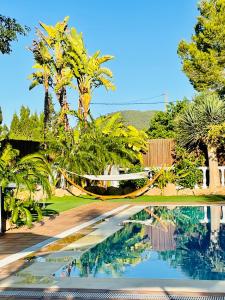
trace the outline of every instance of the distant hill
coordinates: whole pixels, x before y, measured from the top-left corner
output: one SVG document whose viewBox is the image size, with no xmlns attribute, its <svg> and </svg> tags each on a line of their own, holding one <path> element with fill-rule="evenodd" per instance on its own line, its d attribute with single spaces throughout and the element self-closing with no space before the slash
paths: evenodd
<svg viewBox="0 0 225 300">
<path fill-rule="evenodd" d="M 150 120 L 156 112 L 156 111 L 149 110 L 149 111 L 130 110 L 126 110 L 122 111 L 119 111 L 121 114 L 125 124 L 128 125 L 132 125 L 136 127 L 136 128 L 140 130 L 141 129 L 145 130 L 148 129 Z"/>
</svg>

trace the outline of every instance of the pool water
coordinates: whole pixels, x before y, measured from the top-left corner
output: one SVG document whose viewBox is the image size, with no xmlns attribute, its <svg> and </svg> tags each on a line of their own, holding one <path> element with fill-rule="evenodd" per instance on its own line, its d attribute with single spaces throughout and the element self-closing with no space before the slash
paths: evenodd
<svg viewBox="0 0 225 300">
<path fill-rule="evenodd" d="M 161 207 L 149 208 L 148 213 L 144 210 L 132 217 L 131 223 L 126 223 L 124 227 L 104 241 L 85 252 L 79 259 L 75 260 L 55 273 L 55 277 L 69 277 L 128 278 L 181 279 L 214 280 L 225 280 L 225 228 L 223 210 L 222 206 L 198 207 Z"/>
</svg>

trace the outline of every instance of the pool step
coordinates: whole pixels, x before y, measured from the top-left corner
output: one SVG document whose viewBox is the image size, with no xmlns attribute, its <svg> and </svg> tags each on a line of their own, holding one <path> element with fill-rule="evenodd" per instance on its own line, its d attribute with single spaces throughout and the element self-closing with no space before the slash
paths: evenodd
<svg viewBox="0 0 225 300">
<path fill-rule="evenodd" d="M 88 234 L 87 236 L 83 237 L 80 239 L 74 242 L 63 248 L 64 252 L 66 250 L 72 250 L 72 249 L 76 250 L 78 249 L 82 251 L 82 250 L 84 251 L 93 247 L 97 244 L 101 243 L 105 238 L 105 235 Z"/>
<path fill-rule="evenodd" d="M 57 262 L 53 263 L 49 262 L 35 262 L 23 270 L 18 272 L 17 275 L 17 276 L 21 277 L 32 276 L 52 276 L 53 273 L 55 273 L 55 271 L 60 269 L 61 267 L 65 266 L 65 262 Z"/>
<path fill-rule="evenodd" d="M 92 248 L 98 244 L 102 242 L 113 234 L 122 229 L 123 226 L 121 224 L 126 220 L 135 214 L 143 210 L 146 206 L 135 206 L 127 209 L 115 215 L 101 223 L 95 226 L 96 230 L 95 230 L 84 237 L 70 244 L 64 248 L 63 249 L 63 250 L 67 250 L 78 249 L 86 251 Z"/>
<path fill-rule="evenodd" d="M 83 252 L 81 251 L 59 251 L 55 252 L 45 256 L 46 263 L 47 262 L 62 262 L 62 261 L 66 262 L 70 262 L 76 259 L 78 259 L 82 256 Z"/>
</svg>

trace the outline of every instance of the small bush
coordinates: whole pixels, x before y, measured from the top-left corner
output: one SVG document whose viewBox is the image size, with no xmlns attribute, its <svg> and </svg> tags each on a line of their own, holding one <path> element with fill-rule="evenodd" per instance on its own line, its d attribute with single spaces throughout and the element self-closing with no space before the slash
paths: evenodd
<svg viewBox="0 0 225 300">
<path fill-rule="evenodd" d="M 195 185 L 200 183 L 202 179 L 202 171 L 197 168 L 203 165 L 204 165 L 204 160 L 203 156 L 197 156 L 194 152 L 190 153 L 185 149 L 181 147 L 176 147 L 176 153 L 174 167 L 174 171 L 176 175 L 176 185 L 180 186 L 184 188 L 188 188 L 192 189 L 196 186 Z"/>
<path fill-rule="evenodd" d="M 176 175 L 172 167 L 170 168 L 164 169 L 163 171 L 157 180 L 154 185 L 160 189 L 162 190 L 163 189 L 167 186 L 168 183 L 175 183 L 176 181 Z M 156 170 L 153 170 L 153 172 L 154 174 Z M 158 172 L 157 170 L 156 174 Z"/>
<path fill-rule="evenodd" d="M 121 181 L 120 183 L 120 187 L 124 189 L 127 188 L 137 189 L 141 188 L 147 183 L 148 179 L 149 178 L 143 178 L 141 179 L 129 180 L 125 181 Z M 134 173 L 143 172 L 144 170 L 141 166 L 137 165 L 129 169 L 128 173 Z"/>
</svg>

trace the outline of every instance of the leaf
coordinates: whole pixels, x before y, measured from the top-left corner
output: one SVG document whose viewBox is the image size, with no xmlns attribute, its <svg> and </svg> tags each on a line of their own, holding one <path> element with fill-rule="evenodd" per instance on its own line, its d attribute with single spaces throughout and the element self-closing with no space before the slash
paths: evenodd
<svg viewBox="0 0 225 300">
<path fill-rule="evenodd" d="M 18 220 L 18 215 L 19 211 L 18 207 L 15 207 L 12 213 L 11 219 L 12 223 L 16 224 L 16 223 Z"/>
<path fill-rule="evenodd" d="M 107 90 L 114 90 L 116 89 L 115 85 L 113 85 L 111 81 L 102 76 L 99 76 L 98 79 L 103 85 Z"/>
<path fill-rule="evenodd" d="M 37 220 L 40 221 L 43 219 L 42 211 L 38 204 L 36 204 L 35 207 L 35 211 L 37 212 L 38 216 Z"/>
<path fill-rule="evenodd" d="M 37 80 L 33 80 L 29 87 L 29 91 L 30 90 L 39 85 L 39 82 Z"/>
<path fill-rule="evenodd" d="M 31 212 L 26 208 L 24 207 L 22 207 L 21 210 L 22 211 L 25 213 L 25 221 L 27 226 L 30 227 L 32 226 L 32 220 L 33 220 Z"/>
<path fill-rule="evenodd" d="M 53 26 L 49 26 L 41 22 L 40 23 L 41 27 L 44 29 L 51 38 L 55 38 L 56 34 L 56 30 Z"/>
<path fill-rule="evenodd" d="M 110 55 L 105 55 L 99 58 L 98 59 L 98 63 L 101 64 L 113 59 L 114 59 L 114 56 Z"/>
</svg>

